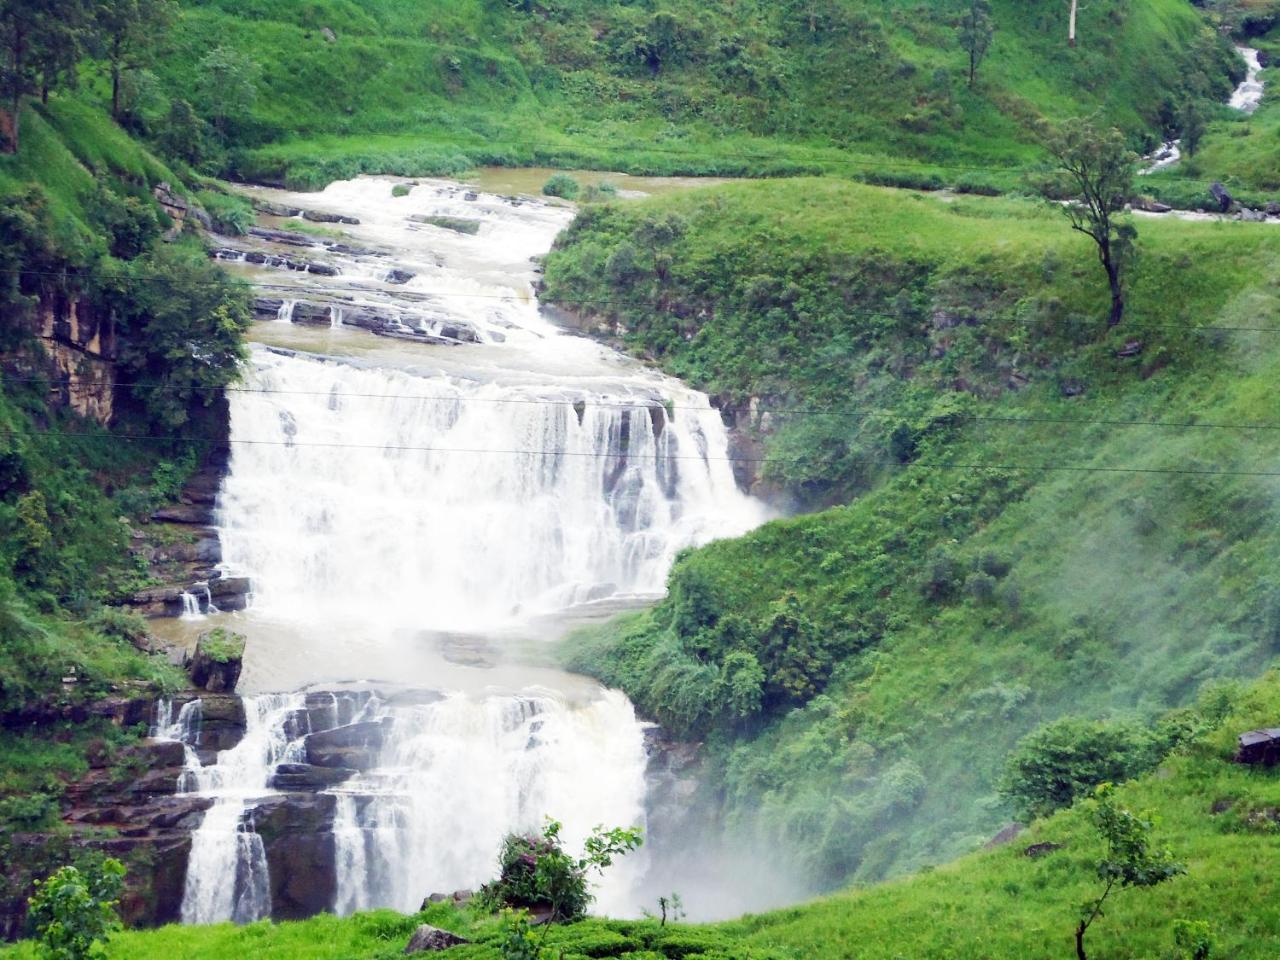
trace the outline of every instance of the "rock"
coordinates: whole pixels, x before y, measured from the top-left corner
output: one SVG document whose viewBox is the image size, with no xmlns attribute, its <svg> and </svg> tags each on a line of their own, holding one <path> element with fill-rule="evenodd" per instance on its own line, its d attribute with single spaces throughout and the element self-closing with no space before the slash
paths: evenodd
<svg viewBox="0 0 1280 960">
<path fill-rule="evenodd" d="M 1235 800 L 1230 798 L 1220 798 L 1211 805 L 1210 812 L 1213 815 L 1220 815 L 1230 811 L 1235 805 Z"/>
<path fill-rule="evenodd" d="M 1238 749 L 1234 759 L 1237 763 L 1270 767 L 1280 764 L 1280 728 L 1265 728 L 1242 733 L 1238 738 Z"/>
<path fill-rule="evenodd" d="M 332 831 L 336 798 L 330 794 L 292 793 L 263 799 L 252 813 L 255 830 L 263 840 L 271 886 L 272 917 L 276 920 L 302 919 L 331 909 L 336 895 L 335 843 Z"/>
<path fill-rule="evenodd" d="M 214 518 L 212 504 L 173 504 L 159 509 L 151 515 L 151 521 L 156 522 L 191 524 L 206 526 L 212 525 Z"/>
<path fill-rule="evenodd" d="M 1236 218 L 1243 222 L 1263 222 L 1267 219 L 1267 215 L 1262 211 L 1249 208 L 1242 208 Z"/>
<path fill-rule="evenodd" d="M 270 782 L 272 788 L 283 791 L 319 791 L 344 781 L 354 775 L 356 770 L 338 767 L 322 767 L 314 765 L 289 763 L 278 766 Z"/>
<path fill-rule="evenodd" d="M 303 219 L 314 222 L 325 223 L 337 223 L 355 225 L 360 224 L 360 220 L 356 218 L 344 215 L 322 211 L 308 210 L 303 210 L 302 215 Z"/>
<path fill-rule="evenodd" d="M 246 722 L 243 704 L 240 698 L 232 694 L 201 693 L 198 697 L 200 701 L 200 718 L 196 740 L 197 753 L 216 752 L 229 749 L 238 744 L 245 734 Z M 178 710 L 182 704 L 175 700 L 173 709 Z"/>
<path fill-rule="evenodd" d="M 1158 201 L 1148 197 L 1139 197 L 1132 203 L 1135 209 L 1151 213 L 1163 214 L 1171 212 L 1173 208 L 1169 205 Z"/>
<path fill-rule="evenodd" d="M 992 849 L 1006 845 L 1011 842 L 1024 831 L 1025 827 L 1021 824 L 1014 822 L 1008 824 L 999 831 L 989 840 L 983 845 L 983 849 Z"/>
<path fill-rule="evenodd" d="M 332 265 L 318 262 L 311 262 L 306 265 L 306 271 L 312 274 L 323 276 L 338 276 L 340 271 Z"/>
<path fill-rule="evenodd" d="M 1214 182 L 1211 186 L 1209 191 L 1216 203 L 1218 204 L 1219 212 L 1224 213 L 1229 211 L 1233 202 L 1233 198 L 1221 182 Z"/>
<path fill-rule="evenodd" d="M 206 563 L 219 563 L 222 558 L 222 553 L 220 541 L 216 536 L 199 539 L 195 545 L 195 560 Z"/>
<path fill-rule="evenodd" d="M 467 191 L 464 196 L 464 200 L 472 202 L 477 201 L 479 197 L 478 193 L 471 191 Z"/>
<path fill-rule="evenodd" d="M 371 692 L 366 690 L 356 691 L 355 690 L 310 692 L 306 695 L 304 709 L 306 732 L 320 732 L 351 724 L 368 703 L 372 696 Z"/>
<path fill-rule="evenodd" d="M 415 277 L 417 273 L 398 268 L 390 270 L 385 278 L 385 282 L 392 284 L 403 284 L 407 283 Z"/>
<path fill-rule="evenodd" d="M 1086 387 L 1083 381 L 1075 378 L 1067 378 L 1062 381 L 1060 385 L 1060 391 L 1063 397 L 1074 397 L 1083 395 L 1086 391 Z"/>
<path fill-rule="evenodd" d="M 292 322 L 296 324 L 309 325 L 329 326 L 332 322 L 332 313 L 330 305 L 300 301 L 295 304 L 292 314 Z"/>
<path fill-rule="evenodd" d="M 384 730 L 391 722 L 390 718 L 378 721 L 365 721 L 311 734 L 306 737 L 304 743 L 307 763 L 317 766 L 335 768 L 350 768 L 358 770 L 368 770 L 375 766 L 382 743 Z"/>
<path fill-rule="evenodd" d="M 222 601 L 234 597 L 243 596 L 251 592 L 252 581 L 246 577 L 218 578 L 209 582 L 208 586 L 211 596 L 217 601 Z"/>
<path fill-rule="evenodd" d="M 469 941 L 450 932 L 427 924 L 421 924 L 415 931 L 404 950 L 404 955 L 411 955 L 425 952 L 445 950 L 452 947 L 468 943 Z"/>
<path fill-rule="evenodd" d="M 332 29 L 326 26 L 326 27 L 321 28 L 320 34 L 326 42 L 333 43 L 337 41 L 337 35 Z"/>
<path fill-rule="evenodd" d="M 249 235 L 271 242 L 294 246 L 311 247 L 318 245 L 315 239 L 300 233 L 276 230 L 259 227 L 250 227 L 248 231 Z"/>
<path fill-rule="evenodd" d="M 259 198 L 253 198 L 251 202 L 254 209 L 265 214 L 285 218 L 289 218 L 301 215 L 301 208 L 292 207 Z"/>
<path fill-rule="evenodd" d="M 480 342 L 479 337 L 475 330 L 467 326 L 459 324 L 448 324 L 441 326 L 438 334 L 439 336 L 465 343 L 476 343 Z"/>
<path fill-rule="evenodd" d="M 1042 842 L 1031 845 L 1024 849 L 1023 854 L 1029 858 L 1036 859 L 1048 855 L 1062 848 L 1062 845 L 1054 842 Z"/>
<path fill-rule="evenodd" d="M 1116 352 L 1116 356 L 1120 358 L 1132 358 L 1138 356 L 1143 352 L 1144 346 L 1141 341 L 1128 341 L 1121 349 Z"/>
<path fill-rule="evenodd" d="M 459 233 L 470 235 L 477 235 L 483 223 L 481 219 L 433 215 L 423 215 L 419 214 L 408 217 L 411 222 L 433 226 Z M 475 195 L 468 194 L 467 199 L 471 200 L 476 199 Z"/>
<path fill-rule="evenodd" d="M 188 675 L 197 688 L 217 693 L 233 692 L 241 672 L 245 637 L 222 628 L 218 628 L 199 635 Z"/>
<path fill-rule="evenodd" d="M 1264 207 L 1265 214 L 1270 217 L 1280 217 L 1280 201 L 1273 200 L 1267 202 Z"/>
</svg>

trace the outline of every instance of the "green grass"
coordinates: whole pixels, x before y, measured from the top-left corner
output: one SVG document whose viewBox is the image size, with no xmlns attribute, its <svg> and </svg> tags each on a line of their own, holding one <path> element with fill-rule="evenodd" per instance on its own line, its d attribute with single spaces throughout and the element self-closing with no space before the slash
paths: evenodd
<svg viewBox="0 0 1280 960">
<path fill-rule="evenodd" d="M 1106 284 L 1092 252 L 1054 209 L 1008 200 L 945 201 L 829 181 L 746 184 L 584 212 L 546 262 L 547 299 L 622 303 L 581 323 L 624 332 L 622 344 L 710 392 L 747 421 L 752 398 L 773 414 L 770 428 L 756 431 L 768 464 L 761 487 L 818 510 L 694 552 L 675 564 L 668 599 L 654 609 L 578 635 L 566 647 L 566 664 L 628 691 L 643 712 L 675 730 L 710 738 L 724 822 L 820 888 L 851 880 L 868 882 L 959 856 L 988 838 L 1008 816 L 994 790 L 1004 759 L 1022 735 L 1061 714 L 1154 716 L 1217 676 L 1251 677 L 1280 650 L 1280 600 L 1266 574 L 1280 548 L 1273 465 L 1280 460 L 1276 431 L 1142 426 L 1143 421 L 1240 425 L 1274 422 L 1271 384 L 1280 372 L 1280 340 L 1266 331 L 1280 291 L 1280 235 L 1261 225 L 1138 220 L 1141 250 L 1124 325 L 1106 330 Z M 755 656 L 769 677 L 802 673 L 813 688 L 791 697 L 766 685 L 759 709 L 727 710 L 733 653 Z M 1143 344 L 1137 358 L 1117 355 L 1130 340 Z M 990 556 L 1007 572 L 984 574 Z"/>
<path fill-rule="evenodd" d="M 252 116 L 239 124 L 231 168 L 241 175 L 307 187 L 363 171 L 415 175 L 452 173 L 477 164 L 542 165 L 651 173 L 775 175 L 825 171 L 923 183 L 931 179 L 1011 185 L 1015 177 L 999 172 L 1039 159 L 1034 133 L 1037 122 L 1099 110 L 1141 140 L 1153 143 L 1162 103 L 1181 101 L 1189 76 L 1201 73 L 1225 97 L 1229 59 L 1199 14 L 1182 0 L 1097 0 L 1082 14 L 1079 46 L 1067 48 L 1062 10 L 1013 0 L 995 0 L 999 32 L 976 89 L 967 88 L 952 26 L 953 5 L 936 0 L 817 0 L 810 4 L 669 2 L 675 28 L 656 27 L 655 9 L 607 0 L 574 0 L 551 7 L 432 1 L 412 5 L 321 0 L 296 9 L 250 0 L 186 3 L 157 70 L 170 92 L 199 102 L 197 61 L 221 42 L 246 52 L 265 68 L 262 89 Z M 637 52 L 637 42 L 660 51 L 656 73 Z"/>
</svg>

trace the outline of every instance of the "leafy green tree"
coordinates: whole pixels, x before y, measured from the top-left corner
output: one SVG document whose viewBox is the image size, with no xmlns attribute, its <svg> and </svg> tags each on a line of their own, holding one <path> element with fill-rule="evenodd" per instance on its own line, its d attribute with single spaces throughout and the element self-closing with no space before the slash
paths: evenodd
<svg viewBox="0 0 1280 960">
<path fill-rule="evenodd" d="M 761 710 L 766 676 L 756 657 L 752 653 L 738 650 L 730 652 L 725 656 L 721 666 L 722 693 L 720 698 L 730 719 L 734 721 L 745 721 L 757 716 Z"/>
<path fill-rule="evenodd" d="M 119 860 L 107 859 L 96 865 L 80 867 L 64 866 L 46 880 L 36 882 L 36 891 L 29 901 L 29 917 L 37 935 L 39 953 L 46 960 L 83 960 L 102 955 L 101 944 L 121 926 L 116 910 L 123 887 L 125 868 Z"/>
<path fill-rule="evenodd" d="M 957 32 L 961 46 L 968 56 L 968 81 L 970 88 L 974 86 L 978 68 L 990 49 L 995 34 L 995 24 L 988 0 L 970 0 L 958 23 Z"/>
<path fill-rule="evenodd" d="M 773 707 L 807 702 L 823 688 L 830 673 L 831 661 L 823 647 L 816 627 L 803 611 L 798 597 L 793 593 L 788 593 L 770 605 L 770 614 L 761 631 L 758 658 L 765 674 L 765 705 Z"/>
<path fill-rule="evenodd" d="M 1137 814 L 1116 804 L 1113 784 L 1105 783 L 1098 786 L 1094 794 L 1092 821 L 1105 845 L 1105 854 L 1096 864 L 1096 874 L 1104 886 L 1100 895 L 1082 904 L 1075 932 L 1077 960 L 1087 960 L 1083 939 L 1089 928 L 1103 913 L 1104 904 L 1117 887 L 1150 888 L 1186 872 L 1185 866 L 1175 861 L 1171 852 L 1165 849 L 1153 850 L 1150 843 L 1155 824 L 1148 813 Z"/>
<path fill-rule="evenodd" d="M 124 71 L 141 69 L 149 64 L 156 48 L 174 19 L 175 9 L 171 0 L 98 0 L 95 4 L 95 31 L 98 49 L 108 64 L 112 88 L 111 109 L 113 118 L 119 121 L 121 114 L 121 84 Z"/>
<path fill-rule="evenodd" d="M 206 125 L 187 100 L 176 98 L 170 104 L 168 112 L 160 128 L 157 138 L 157 147 L 168 157 L 182 161 L 193 167 L 198 167 L 208 154 Z"/>
<path fill-rule="evenodd" d="M 121 380 L 132 384 L 128 389 L 149 423 L 167 432 L 185 427 L 196 409 L 213 403 L 220 389 L 235 379 L 245 352 L 242 336 L 252 321 L 248 289 L 215 267 L 200 250 L 180 245 L 162 246 L 153 253 L 130 263 L 119 278 L 107 280 L 107 297 L 119 320 L 120 339 L 119 366 Z"/>
<path fill-rule="evenodd" d="M 1131 224 L 1117 219 L 1132 192 L 1137 158 L 1127 147 L 1124 136 L 1118 129 L 1098 129 L 1091 120 L 1078 118 L 1066 121 L 1049 133 L 1045 144 L 1068 183 L 1069 200 L 1062 208 L 1073 229 L 1091 238 L 1096 245 L 1099 258 L 1107 276 L 1111 295 L 1110 326 L 1119 325 L 1124 315 L 1124 270 L 1133 257 L 1137 231 Z"/>
<path fill-rule="evenodd" d="M 86 14 L 84 0 L 0 0 L 0 104 L 0 143 L 8 153 L 17 153 L 20 145 L 21 108 L 24 97 L 47 88 L 62 77 L 69 76 L 80 56 L 80 37 Z"/>
<path fill-rule="evenodd" d="M 1207 116 L 1204 106 L 1200 101 L 1192 100 L 1185 105 L 1179 115 L 1178 121 L 1179 125 L 1181 146 L 1188 157 L 1194 157 L 1207 128 Z"/>
<path fill-rule="evenodd" d="M 1124 782 L 1150 769 L 1160 760 L 1162 752 L 1151 733 L 1133 723 L 1098 721 L 1075 717 L 1066 717 L 1045 725 L 1025 738 L 1010 757 L 1000 787 L 1001 796 L 1012 806 L 1016 817 L 1027 822 L 1066 807 L 1104 782 Z"/>
<path fill-rule="evenodd" d="M 500 873 L 497 879 L 481 887 L 478 896 L 479 903 L 490 909 L 509 907 L 547 910 L 552 922 L 571 922 L 582 918 L 593 899 L 588 886 L 589 874 L 603 872 L 618 857 L 639 847 L 643 841 L 639 828 L 596 828 L 586 842 L 584 856 L 575 858 L 565 852 L 560 836 L 562 824 L 550 819 L 541 836 L 511 834 L 505 839 L 500 857 Z"/>
<path fill-rule="evenodd" d="M 197 104 L 209 119 L 221 140 L 227 142 L 232 128 L 248 119 L 257 98 L 257 86 L 261 71 L 259 64 L 243 53 L 230 46 L 219 46 L 204 57 L 198 66 Z"/>
</svg>

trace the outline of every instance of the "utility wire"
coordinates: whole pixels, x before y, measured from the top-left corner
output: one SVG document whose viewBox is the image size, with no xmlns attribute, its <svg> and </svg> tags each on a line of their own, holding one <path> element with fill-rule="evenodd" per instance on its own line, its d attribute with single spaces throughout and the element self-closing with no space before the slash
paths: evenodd
<svg viewBox="0 0 1280 960">
<path fill-rule="evenodd" d="M 47 377 L 0 377 L 0 383 L 46 384 L 61 389 L 89 391 L 108 386 L 115 388 L 143 388 L 166 392 L 215 393 L 221 391 L 244 394 L 402 400 L 466 404 L 473 403 L 576 407 L 580 405 L 598 409 L 651 410 L 660 406 L 667 411 L 690 411 L 700 413 L 720 413 L 714 406 L 668 404 L 657 398 L 648 403 L 629 403 L 608 400 L 455 396 L 391 393 L 371 393 L 331 390 L 289 390 L 249 387 L 184 386 L 159 382 L 59 383 Z M 938 420 L 944 419 L 1014 425 L 1041 425 L 1145 427 L 1175 429 L 1212 429 L 1246 431 L 1280 431 L 1280 423 L 1245 422 L 1235 423 L 1104 418 L 1085 418 L 1038 416 L 1002 416 L 951 412 L 938 415 Z M 927 414 L 927 410 L 916 413 L 881 408 L 849 411 L 800 407 L 758 407 L 752 413 L 786 417 L 835 417 L 851 420 L 888 419 Z"/>
<path fill-rule="evenodd" d="M 281 440 L 187 438 L 186 442 L 194 442 L 214 446 L 229 444 L 362 450 L 393 452 L 463 453 L 485 455 L 563 457 L 578 457 L 600 459 L 688 460 L 759 464 L 812 462 L 812 458 L 764 458 L 720 456 L 614 453 L 594 451 L 438 447 Z M 895 459 L 873 458 L 861 462 L 910 469 L 949 469 L 1022 472 L 1055 472 L 1154 475 L 1280 478 L 1280 471 L 1084 466 L 1065 464 L 1042 464 L 976 463 L 953 461 L 934 463 L 917 462 L 904 464 Z M 29 438 L 42 436 L 171 443 L 174 438 L 147 434 L 102 434 L 45 430 L 16 431 L 3 430 L 0 436 Z"/>
<path fill-rule="evenodd" d="M 531 300 L 523 300 L 516 294 L 490 294 L 456 291 L 415 291 L 411 292 L 437 298 L 460 299 L 479 299 L 569 306 L 600 305 L 647 307 L 657 310 L 666 309 L 669 305 L 656 300 L 603 298 L 555 298 L 535 297 Z M 1280 333 L 1280 327 L 1227 326 L 1168 323 L 1149 321 L 1142 324 L 1142 329 L 1180 329 L 1195 332 L 1231 332 Z M 172 278 L 161 276 L 102 276 L 90 279 L 121 280 L 127 282 L 153 282 L 175 284 Z M 370 293 L 371 287 L 345 287 L 332 285 L 314 288 L 316 294 L 340 292 Z M 251 284 L 252 288 L 296 292 L 306 292 L 305 288 L 286 285 Z M 66 278 L 67 273 L 47 271 L 12 271 L 21 275 Z M 193 285 L 220 286 L 222 281 L 191 281 Z M 1030 318 L 1013 318 L 1012 322 L 1026 324 L 1043 322 Z M 379 291 L 375 291 L 393 295 L 395 291 Z"/>
</svg>

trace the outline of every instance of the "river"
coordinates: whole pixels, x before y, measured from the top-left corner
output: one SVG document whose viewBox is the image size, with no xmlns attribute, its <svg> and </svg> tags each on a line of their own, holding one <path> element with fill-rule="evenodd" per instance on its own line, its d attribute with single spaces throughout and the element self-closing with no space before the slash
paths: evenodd
<svg viewBox="0 0 1280 960">
<path fill-rule="evenodd" d="M 255 197 L 286 213 L 300 208 L 360 221 L 317 226 L 292 216 L 266 220 L 282 234 L 251 237 L 221 255 L 258 288 L 260 314 L 246 374 L 230 395 L 232 455 L 217 510 L 225 573 L 253 581 L 250 609 L 226 616 L 193 598 L 186 627 L 228 626 L 248 638 L 239 693 L 246 694 L 247 735 L 208 766 L 190 749 L 185 788 L 216 798 L 193 839 L 182 912 L 186 922 L 247 921 L 271 915 L 275 878 L 257 826 L 287 771 L 313 770 L 326 725 L 344 731 L 337 750 L 364 750 L 342 780 L 323 788 L 334 876 L 329 909 L 342 913 L 384 905 L 411 912 L 428 893 L 475 887 L 494 875 L 499 844 L 507 832 L 538 830 L 548 815 L 564 821 L 568 844 L 578 847 L 594 825 L 646 825 L 644 726 L 624 696 L 545 665 L 545 644 L 572 625 L 659 598 L 673 557 L 683 548 L 742 533 L 768 518 L 766 509 L 735 486 L 724 424 L 705 396 L 600 344 L 561 331 L 544 316 L 534 295 L 538 260 L 574 215 L 571 206 L 530 197 L 502 197 L 448 181 L 359 178 L 307 195 L 255 189 Z M 646 860 L 641 854 L 611 871 L 599 887 L 599 908 L 635 915 Z M 191 716 L 161 718 L 163 735 L 193 740 Z M 307 257 L 321 272 L 269 266 L 272 257 Z"/>
</svg>

